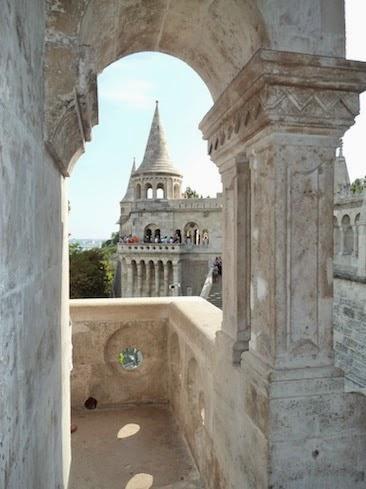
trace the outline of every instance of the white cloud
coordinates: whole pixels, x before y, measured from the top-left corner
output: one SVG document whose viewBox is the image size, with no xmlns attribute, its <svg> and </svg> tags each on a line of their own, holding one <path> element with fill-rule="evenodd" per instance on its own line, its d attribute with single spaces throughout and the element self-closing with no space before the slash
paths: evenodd
<svg viewBox="0 0 366 489">
<path fill-rule="evenodd" d="M 116 80 L 112 83 L 103 84 L 99 94 L 100 98 L 106 101 L 125 104 L 132 108 L 139 109 L 148 109 L 152 107 L 154 99 L 152 93 L 152 84 L 145 80 L 131 79 L 126 79 L 116 83 Z"/>
</svg>

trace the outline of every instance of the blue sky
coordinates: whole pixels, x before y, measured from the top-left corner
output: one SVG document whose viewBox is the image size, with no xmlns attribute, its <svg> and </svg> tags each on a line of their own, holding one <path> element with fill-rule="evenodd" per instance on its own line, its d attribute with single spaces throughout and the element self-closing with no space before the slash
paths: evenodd
<svg viewBox="0 0 366 489">
<path fill-rule="evenodd" d="M 106 238 L 118 228 L 115 224 L 119 216 L 119 202 L 124 195 L 133 159 L 139 164 L 142 160 L 155 105 L 155 100 L 159 100 L 160 113 L 165 129 L 172 159 L 184 174 L 184 185 L 189 185 L 204 195 L 213 195 L 221 190 L 220 177 L 215 166 L 206 155 L 206 145 L 198 128 L 199 122 L 212 105 L 212 99 L 205 84 L 189 66 L 174 57 L 157 53 L 141 53 L 126 57 L 106 68 L 98 78 L 99 108 L 99 125 L 93 129 L 92 142 L 87 144 L 86 151 L 76 164 L 69 183 L 69 199 L 71 204 L 70 221 L 70 232 L 72 238 Z M 352 180 L 366 174 L 366 158 L 364 141 L 366 132 L 366 93 L 361 96 L 361 114 L 357 119 L 357 123 L 344 137 L 344 150 Z M 366 61 L 366 45 L 365 36 L 366 0 L 346 0 L 347 32 L 347 57 Z"/>
</svg>

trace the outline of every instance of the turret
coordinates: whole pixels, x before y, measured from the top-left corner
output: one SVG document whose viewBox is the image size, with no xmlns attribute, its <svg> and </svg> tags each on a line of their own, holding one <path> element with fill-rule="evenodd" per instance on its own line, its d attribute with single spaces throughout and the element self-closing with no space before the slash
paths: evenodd
<svg viewBox="0 0 366 489">
<path fill-rule="evenodd" d="M 181 198 L 182 173 L 176 169 L 170 157 L 164 130 L 160 118 L 158 101 L 156 101 L 156 106 L 147 143 L 143 160 L 141 164 L 135 172 L 131 175 L 131 179 L 134 189 L 134 196 L 135 200 L 154 199 L 174 199 Z"/>
<path fill-rule="evenodd" d="M 347 167 L 346 160 L 343 154 L 343 141 L 341 140 L 338 156 L 336 157 L 334 171 L 334 193 L 338 193 L 344 190 L 349 188 L 350 184 L 350 180 Z"/>
</svg>

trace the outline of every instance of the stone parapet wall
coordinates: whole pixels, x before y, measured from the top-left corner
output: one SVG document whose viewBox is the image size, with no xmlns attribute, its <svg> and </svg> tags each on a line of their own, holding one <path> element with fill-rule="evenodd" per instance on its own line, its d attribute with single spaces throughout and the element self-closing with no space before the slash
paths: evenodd
<svg viewBox="0 0 366 489">
<path fill-rule="evenodd" d="M 366 282 L 358 282 L 346 279 L 336 278 L 334 282 L 334 341 L 336 356 L 336 365 L 342 369 L 345 373 L 345 389 L 349 392 L 360 392 L 366 395 Z"/>
</svg>

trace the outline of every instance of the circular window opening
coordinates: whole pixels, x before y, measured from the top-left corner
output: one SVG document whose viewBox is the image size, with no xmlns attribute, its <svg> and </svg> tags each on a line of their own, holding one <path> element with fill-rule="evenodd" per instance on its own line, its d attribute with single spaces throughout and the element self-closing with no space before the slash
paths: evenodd
<svg viewBox="0 0 366 489">
<path fill-rule="evenodd" d="M 118 357 L 118 361 L 123 368 L 127 370 L 132 370 L 138 368 L 143 362 L 143 355 L 141 351 L 134 347 L 128 347 L 120 352 Z"/>
</svg>

